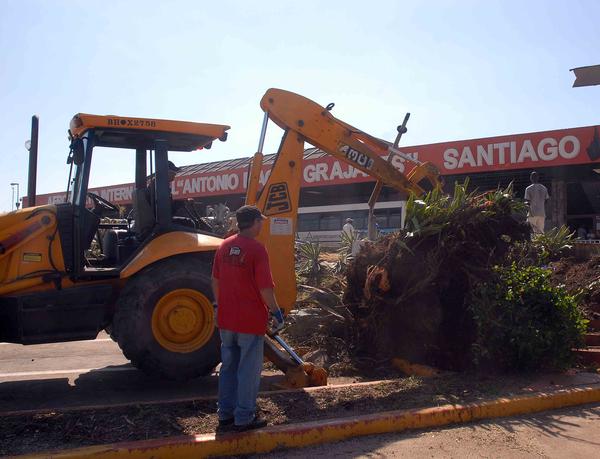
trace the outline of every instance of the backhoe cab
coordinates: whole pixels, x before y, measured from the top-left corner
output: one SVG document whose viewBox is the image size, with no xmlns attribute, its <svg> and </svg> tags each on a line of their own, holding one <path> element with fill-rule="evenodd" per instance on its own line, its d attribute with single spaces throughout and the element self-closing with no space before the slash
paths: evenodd
<svg viewBox="0 0 600 459">
<path fill-rule="evenodd" d="M 177 230 L 210 233 L 212 229 L 191 210 L 186 217 L 173 217 L 173 202 L 171 198 L 168 151 L 190 151 L 210 147 L 215 139 L 226 140 L 228 126 L 177 121 L 79 114 L 74 116 L 70 124 L 71 148 L 67 162 L 74 168 L 74 178 L 72 188 L 67 191 L 68 200 L 67 205 L 58 205 L 59 225 L 66 226 L 72 221 L 75 235 L 71 252 L 66 254 L 67 271 L 75 278 L 87 278 L 96 276 L 119 276 L 130 256 L 158 235 Z M 119 208 L 99 195 L 88 191 L 88 181 L 95 147 L 121 148 L 135 151 L 135 158 L 129 158 L 124 154 L 123 161 L 135 161 L 135 172 L 132 220 L 130 224 L 100 223 L 103 216 L 118 216 Z M 99 250 L 97 255 L 89 252 L 90 246 L 95 236 Z M 88 210 L 89 198 L 93 203 L 93 208 Z"/>
</svg>

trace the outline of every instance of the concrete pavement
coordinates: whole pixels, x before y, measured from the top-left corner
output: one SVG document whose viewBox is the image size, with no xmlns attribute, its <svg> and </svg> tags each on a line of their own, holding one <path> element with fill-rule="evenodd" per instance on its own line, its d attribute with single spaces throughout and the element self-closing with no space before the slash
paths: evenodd
<svg viewBox="0 0 600 459">
<path fill-rule="evenodd" d="M 319 457 L 334 458 L 363 458 L 386 457 L 411 458 L 556 458 L 583 459 L 600 457 L 600 404 L 594 404 L 529 415 L 480 422 L 452 427 L 394 434 L 387 434 L 356 438 L 350 440 L 314 447 L 285 451 L 262 455 L 254 455 L 249 457 L 262 459 Z"/>
<path fill-rule="evenodd" d="M 85 406 L 129 404 L 140 402 L 191 399 L 214 396 L 217 392 L 218 380 L 217 374 L 184 382 L 165 381 L 153 378 L 131 366 L 122 354 L 118 346 L 105 333 L 101 333 L 96 340 L 24 346 L 0 342 L 0 413 L 27 410 L 41 410 Z M 261 390 L 279 389 L 277 385 L 283 381 L 282 373 L 275 371 L 264 371 Z M 344 383 L 355 382 L 357 378 L 331 378 L 330 383 Z"/>
</svg>

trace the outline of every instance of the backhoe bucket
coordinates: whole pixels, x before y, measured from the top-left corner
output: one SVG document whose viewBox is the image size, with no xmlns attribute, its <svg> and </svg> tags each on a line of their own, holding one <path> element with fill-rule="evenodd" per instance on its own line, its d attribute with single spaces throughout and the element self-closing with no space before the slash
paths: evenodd
<svg viewBox="0 0 600 459">
<path fill-rule="evenodd" d="M 289 346 L 278 336 L 272 337 L 266 336 L 264 344 L 264 353 L 266 358 L 285 374 L 286 379 L 283 386 L 287 388 L 299 388 L 306 387 L 323 386 L 327 385 L 327 379 L 328 375 L 326 370 L 311 363 L 302 361 L 296 354 L 288 351 Z"/>
<path fill-rule="evenodd" d="M 429 162 L 425 162 L 417 165 L 415 167 L 408 175 L 408 179 L 422 190 L 422 193 L 426 193 L 442 187 L 443 183 L 440 177 L 439 171 L 436 166 Z"/>
</svg>

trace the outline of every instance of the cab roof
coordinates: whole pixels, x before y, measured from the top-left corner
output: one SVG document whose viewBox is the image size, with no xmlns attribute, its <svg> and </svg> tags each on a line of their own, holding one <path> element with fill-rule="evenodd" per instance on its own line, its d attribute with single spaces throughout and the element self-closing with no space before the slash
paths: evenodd
<svg viewBox="0 0 600 459">
<path fill-rule="evenodd" d="M 95 145 L 116 148 L 154 148 L 154 141 L 158 139 L 168 140 L 170 151 L 191 151 L 205 147 L 210 149 L 210 145 L 216 138 L 224 142 L 227 137 L 227 131 L 231 126 L 181 121 L 117 116 L 109 115 L 103 116 L 80 113 L 74 116 L 70 123 L 70 133 L 73 138 L 82 137 L 90 128 L 95 130 Z"/>
</svg>

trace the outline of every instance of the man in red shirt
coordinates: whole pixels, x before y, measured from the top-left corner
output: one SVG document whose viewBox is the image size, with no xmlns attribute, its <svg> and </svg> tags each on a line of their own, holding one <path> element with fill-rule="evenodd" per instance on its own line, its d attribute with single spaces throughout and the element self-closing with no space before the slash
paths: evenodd
<svg viewBox="0 0 600 459">
<path fill-rule="evenodd" d="M 244 206 L 236 211 L 239 233 L 228 238 L 222 243 L 215 255 L 212 274 L 212 288 L 218 305 L 217 321 L 221 338 L 221 357 L 222 363 L 219 376 L 219 396 L 218 405 L 219 427 L 235 426 L 238 431 L 264 427 L 267 423 L 256 415 L 256 402 L 263 363 L 263 341 L 267 328 L 270 309 L 276 328 L 282 328 L 284 320 L 274 295 L 274 288 L 267 251 L 261 243 L 255 240 L 261 229 L 264 217 L 258 208 L 251 206 Z"/>
</svg>

